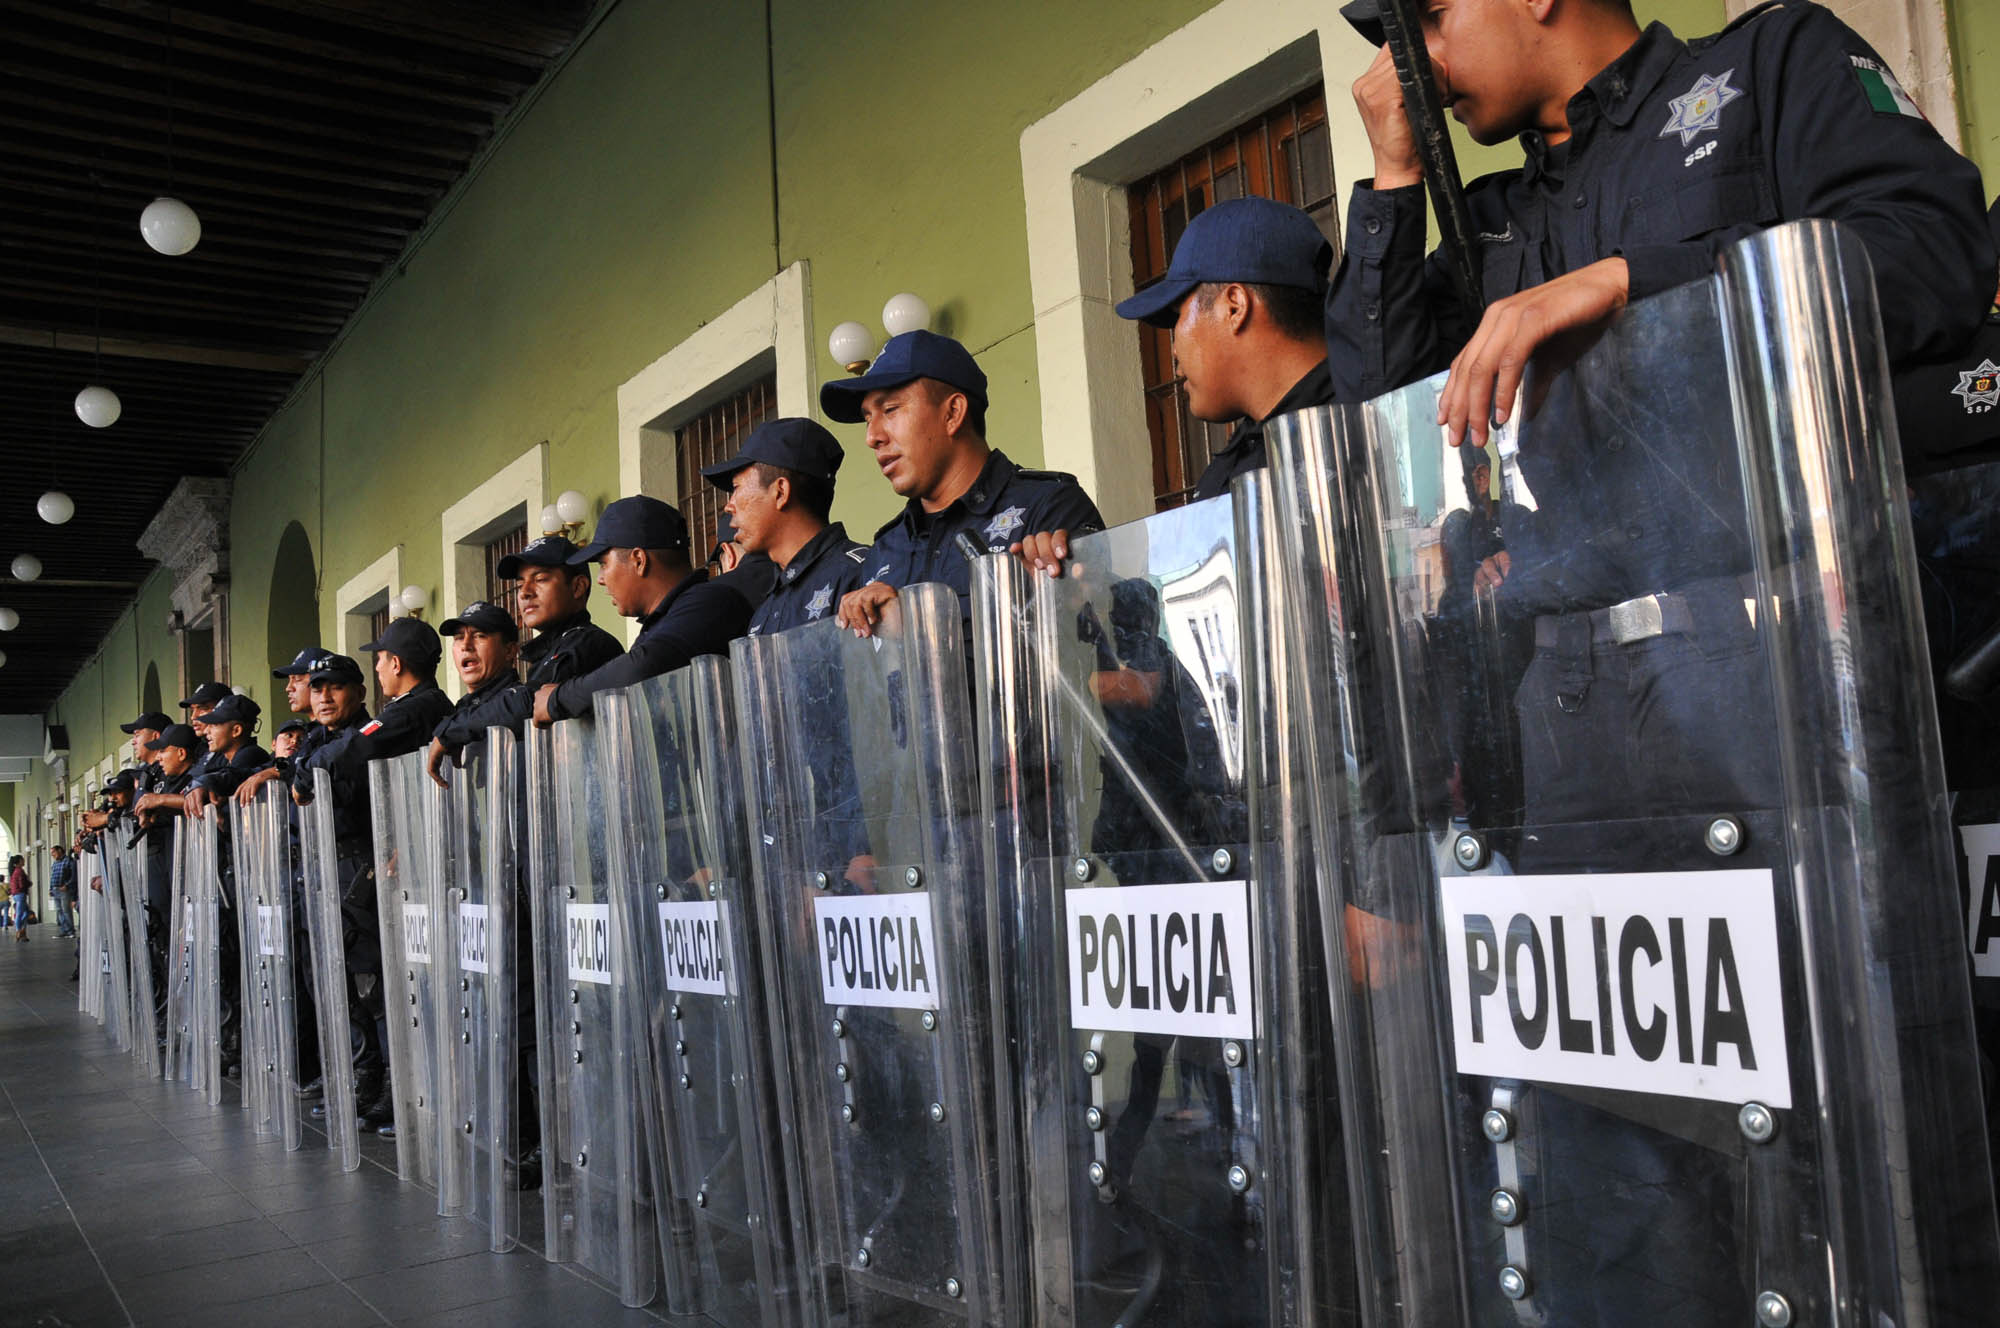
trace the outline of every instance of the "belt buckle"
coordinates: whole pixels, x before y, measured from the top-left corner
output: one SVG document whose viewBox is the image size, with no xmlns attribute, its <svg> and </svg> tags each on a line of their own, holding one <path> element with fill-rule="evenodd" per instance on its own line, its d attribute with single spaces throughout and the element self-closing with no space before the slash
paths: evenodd
<svg viewBox="0 0 2000 1328">
<path fill-rule="evenodd" d="M 1614 641 L 1621 646 L 1659 636 L 1664 633 L 1663 613 L 1660 596 L 1656 594 L 1639 597 L 1611 606 L 1608 611 L 1608 620 Z"/>
</svg>

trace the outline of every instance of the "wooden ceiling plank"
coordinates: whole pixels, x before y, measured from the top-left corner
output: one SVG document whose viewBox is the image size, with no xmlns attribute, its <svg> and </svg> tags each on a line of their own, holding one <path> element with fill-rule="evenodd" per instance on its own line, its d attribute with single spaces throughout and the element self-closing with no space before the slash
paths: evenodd
<svg viewBox="0 0 2000 1328">
<path fill-rule="evenodd" d="M 44 348 L 82 353 L 94 351 L 112 357 L 150 360 L 187 365 L 203 365 L 297 375 L 310 366 L 312 356 L 264 353 L 209 346 L 111 339 L 99 345 L 91 338 L 76 334 L 58 334 L 47 330 L 0 325 L 0 344 Z"/>
</svg>

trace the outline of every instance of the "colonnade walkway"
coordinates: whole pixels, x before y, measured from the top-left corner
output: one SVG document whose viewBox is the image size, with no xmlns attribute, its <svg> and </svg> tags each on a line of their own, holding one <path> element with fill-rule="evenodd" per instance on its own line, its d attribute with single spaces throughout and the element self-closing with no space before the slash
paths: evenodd
<svg viewBox="0 0 2000 1328">
<path fill-rule="evenodd" d="M 76 1005 L 75 946 L 39 924 L 24 945 L 0 933 L 0 1325 L 94 1328 L 99 1325 L 363 1326 L 561 1324 L 565 1326 L 688 1324 L 657 1310 L 625 1310 L 615 1294 L 540 1256 L 540 1196 L 523 1195 L 523 1248 L 499 1256 L 485 1251 L 485 1231 L 470 1220 L 437 1217 L 435 1196 L 397 1181 L 392 1144 L 370 1137 L 358 1172 L 343 1174 L 320 1134 L 308 1128 L 301 1150 L 287 1154 L 279 1138 L 257 1138 L 239 1102 L 237 1080 L 225 1081 L 221 1106 L 210 1107 L 186 1087 L 147 1080 Z"/>
</svg>

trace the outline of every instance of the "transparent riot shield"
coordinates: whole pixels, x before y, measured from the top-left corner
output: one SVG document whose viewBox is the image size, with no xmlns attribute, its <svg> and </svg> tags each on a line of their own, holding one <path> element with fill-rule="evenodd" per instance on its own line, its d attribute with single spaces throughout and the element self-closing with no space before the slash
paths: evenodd
<svg viewBox="0 0 2000 1328">
<path fill-rule="evenodd" d="M 219 819 L 215 817 L 183 818 L 183 836 L 189 856 L 186 881 L 193 918 L 191 936 L 193 983 L 191 990 L 190 1086 L 202 1094 L 211 1106 L 220 1104 L 222 1075 L 223 952 L 222 929 L 226 925 L 222 905 Z"/>
<path fill-rule="evenodd" d="M 129 1050 L 134 1026 L 129 982 L 120 859 L 107 831 L 99 833 L 99 852 L 88 856 L 80 876 L 79 895 L 89 894 L 94 918 L 95 944 L 85 952 L 84 972 L 96 971 L 103 1023 L 114 1047 Z"/>
<path fill-rule="evenodd" d="M 635 951 L 623 934 L 626 913 L 613 906 L 605 840 L 606 802 L 595 751 L 596 734 L 590 721 L 574 720 L 527 731 L 524 741 L 528 868 L 534 936 L 546 1251 L 551 1262 L 575 1262 L 609 1283 L 628 1307 L 649 1304 L 658 1289 L 660 1249 L 644 1145 L 644 1123 L 653 1106 L 645 1061 L 644 1010 L 636 976 L 620 958 Z"/>
<path fill-rule="evenodd" d="M 446 943 L 436 956 L 444 971 L 447 1008 L 442 1047 L 448 1070 L 439 1163 L 441 1210 L 470 1216 L 488 1230 L 493 1252 L 511 1250 L 519 1236 L 518 1180 L 509 1172 L 521 1164 L 518 1014 L 522 953 L 517 945 L 518 857 L 523 830 L 517 815 L 521 777 L 518 744 L 512 730 L 496 728 L 467 751 L 465 765 L 453 773 L 443 803 Z"/>
<path fill-rule="evenodd" d="M 298 933 L 294 913 L 295 882 L 288 823 L 289 791 L 280 784 L 264 786 L 249 807 L 230 802 L 235 838 L 237 909 L 243 925 L 243 982 L 240 992 L 242 1039 L 242 1083 L 257 1133 L 280 1136 L 287 1150 L 299 1149 L 302 1139 L 297 1080 L 295 938 Z"/>
<path fill-rule="evenodd" d="M 1262 488 L 1210 500 L 1074 541 L 1065 577 L 1032 576 L 1011 558 L 985 559 L 975 576 L 995 916 L 1009 925 L 990 945 L 1024 1096 L 1021 1169 L 1029 1178 L 1037 1304 L 1059 1322 L 1188 1325 L 1315 1323 L 1350 1320 L 1354 1312 L 1339 1140 L 1323 1010 L 1326 998 L 1313 910 L 1295 894 L 1281 816 L 1263 834 L 1253 798 L 1273 794 L 1276 780 L 1257 765 L 1267 751 L 1284 752 L 1281 710 L 1262 704 L 1260 673 L 1267 654 L 1255 531 Z"/>
<path fill-rule="evenodd" d="M 441 1030 L 446 1026 L 445 962 L 438 957 L 436 943 L 445 936 L 443 886 L 445 863 L 443 805 L 438 788 L 426 774 L 423 751 L 369 763 L 382 960 L 382 977 L 395 1116 L 395 1141 L 399 1175 L 406 1181 L 439 1191 L 439 1135 L 443 1094 Z"/>
<path fill-rule="evenodd" d="M 922 585 L 902 591 L 893 617 L 873 639 L 858 640 L 830 622 L 734 643 L 732 659 L 758 886 L 794 1082 L 795 1135 L 804 1158 L 816 1276 L 827 1298 L 852 1323 L 999 1323 L 1019 1314 L 1017 1247 L 1019 1171 L 1000 1166 L 1014 1086 L 996 1081 L 986 968 L 979 798 L 960 609 L 948 586 Z"/>
<path fill-rule="evenodd" d="M 1867 255 L 1835 227 L 1813 222 L 1776 228 L 1726 250 L 1717 276 L 1632 305 L 1609 327 L 1534 364 L 1510 421 L 1486 448 L 1451 448 L 1436 423 L 1441 379 L 1420 383 L 1357 409 L 1292 416 L 1270 430 L 1284 580 L 1300 589 L 1290 635 L 1301 663 L 1293 693 L 1312 764 L 1317 857 L 1344 1054 L 1352 1157 L 1368 1160 L 1355 1199 L 1387 1323 L 1977 1323 L 1991 1316 L 1999 1257 L 1932 704 L 1918 625 L 1905 495 Z"/>
<path fill-rule="evenodd" d="M 298 810 L 300 881 L 307 917 L 325 1109 L 325 1126 L 329 1148 L 339 1154 L 343 1171 L 355 1171 L 360 1165 L 358 1113 L 356 1104 L 343 924 L 330 777 L 322 768 L 313 770 L 314 800 Z"/>
<path fill-rule="evenodd" d="M 175 818 L 171 831 L 167 972 L 165 1047 L 163 1053 L 163 1073 L 169 1081 L 190 1082 L 196 1070 L 193 1047 L 199 1033 L 195 995 L 198 987 L 196 922 L 190 866 L 193 844 L 179 818 Z"/>
<path fill-rule="evenodd" d="M 94 966 L 101 956 L 100 913 L 95 901 L 86 898 L 91 874 L 99 870 L 96 853 L 78 853 L 72 861 L 78 877 L 74 925 L 77 936 L 79 961 L 78 1010 L 103 1026 L 105 1022 L 104 991 L 100 973 Z"/>
<path fill-rule="evenodd" d="M 744 820 L 729 667 L 721 657 L 702 657 L 681 670 L 594 698 L 607 791 L 614 895 L 629 915 L 623 934 L 637 946 L 631 960 L 643 979 L 654 1091 L 662 1109 L 652 1117 L 655 1193 L 665 1195 L 663 1227 L 694 1277 L 690 1306 L 725 1323 L 800 1324 L 807 1322 L 804 1204 L 786 1164 L 780 1102 L 789 1100 L 789 1065 L 771 1038 L 770 979 L 765 970 Z"/>
<path fill-rule="evenodd" d="M 158 993 L 156 988 L 147 932 L 147 879 L 143 851 L 131 836 L 131 823 L 120 821 L 110 833 L 116 837 L 112 846 L 125 926 L 132 1028 L 132 1052 L 142 1071 L 151 1079 L 162 1074 L 163 1048 L 159 1032 Z"/>
</svg>

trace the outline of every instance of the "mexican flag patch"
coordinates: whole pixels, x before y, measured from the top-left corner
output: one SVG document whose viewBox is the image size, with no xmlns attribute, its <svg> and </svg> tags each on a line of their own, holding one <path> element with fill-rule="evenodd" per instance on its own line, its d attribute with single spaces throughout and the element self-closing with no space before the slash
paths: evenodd
<svg viewBox="0 0 2000 1328">
<path fill-rule="evenodd" d="M 1926 119 L 1923 113 L 1908 95 L 1894 74 L 1883 64 L 1871 58 L 1858 55 L 1849 55 L 1857 79 L 1872 109 L 1878 114 L 1907 116 L 1920 119 Z"/>
</svg>

